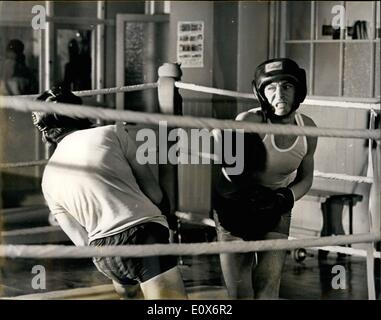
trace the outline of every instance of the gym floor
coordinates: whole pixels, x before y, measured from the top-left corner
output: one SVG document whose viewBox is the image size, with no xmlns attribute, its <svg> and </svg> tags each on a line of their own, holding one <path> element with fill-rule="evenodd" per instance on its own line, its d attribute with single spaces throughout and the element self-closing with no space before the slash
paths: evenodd
<svg viewBox="0 0 381 320">
<path fill-rule="evenodd" d="M 308 256 L 301 262 L 296 262 L 292 254 L 288 253 L 281 284 L 280 298 L 288 300 L 368 300 L 365 258 L 339 255 L 335 253 L 330 253 L 324 258 L 318 258 L 318 252 L 307 250 Z M 44 293 L 52 291 L 108 285 L 110 281 L 96 270 L 90 259 L 48 259 L 44 260 L 26 259 L 3 259 L 0 263 L 1 268 L 0 291 L 0 297 L 14 297 L 23 295 Z M 187 290 L 190 294 L 190 299 L 228 299 L 224 288 L 219 261 L 217 254 L 207 256 L 187 256 L 179 257 L 179 263 Z M 43 265 L 46 272 L 46 289 L 33 289 L 32 282 L 36 274 L 31 272 L 34 265 Z M 335 275 L 331 269 L 336 265 L 342 265 L 345 269 L 345 289 L 332 289 L 332 280 Z M 380 287 L 380 260 L 376 259 L 376 293 L 377 299 L 381 300 Z M 202 241 L 205 233 L 201 232 L 197 235 L 194 230 L 188 230 L 196 242 Z M 116 299 L 116 295 L 107 295 L 104 299 Z M 185 230 L 182 241 L 189 242 L 189 238 L 185 237 Z"/>
</svg>

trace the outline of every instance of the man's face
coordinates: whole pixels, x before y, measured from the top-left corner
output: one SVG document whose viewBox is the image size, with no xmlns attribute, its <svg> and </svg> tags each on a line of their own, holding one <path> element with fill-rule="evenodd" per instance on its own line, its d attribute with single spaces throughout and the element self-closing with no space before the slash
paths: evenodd
<svg viewBox="0 0 381 320">
<path fill-rule="evenodd" d="M 294 102 L 295 96 L 295 89 L 294 85 L 286 80 L 279 80 L 281 81 L 276 81 L 269 84 L 265 87 L 264 92 L 265 96 L 270 104 L 274 109 L 275 115 L 282 116 L 288 114 L 292 110 L 292 106 Z"/>
</svg>

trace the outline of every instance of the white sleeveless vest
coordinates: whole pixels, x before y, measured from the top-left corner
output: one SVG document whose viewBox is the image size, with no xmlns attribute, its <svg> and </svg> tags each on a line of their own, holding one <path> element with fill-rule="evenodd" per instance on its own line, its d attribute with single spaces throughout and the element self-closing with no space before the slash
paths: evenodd
<svg viewBox="0 0 381 320">
<path fill-rule="evenodd" d="M 267 151 L 267 167 L 265 172 L 260 175 L 259 180 L 261 185 L 274 189 L 282 187 L 285 187 L 293 181 L 296 175 L 296 171 L 307 152 L 307 141 L 306 136 L 298 136 L 292 146 L 286 149 L 279 148 L 275 143 L 275 139 L 273 134 L 266 134 L 263 141 Z M 295 116 L 296 122 L 298 126 L 304 126 L 302 115 L 296 112 Z M 267 123 L 271 123 L 269 119 Z"/>
</svg>

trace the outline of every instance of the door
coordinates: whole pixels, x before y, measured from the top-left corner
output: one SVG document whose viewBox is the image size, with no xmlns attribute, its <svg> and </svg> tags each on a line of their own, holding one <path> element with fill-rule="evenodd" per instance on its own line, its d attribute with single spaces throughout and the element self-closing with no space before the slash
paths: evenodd
<svg viewBox="0 0 381 320">
<path fill-rule="evenodd" d="M 116 39 L 116 86 L 124 86 L 156 82 L 158 77 L 157 72 L 160 65 L 168 61 L 169 33 L 169 16 L 164 14 L 159 15 L 129 14 L 117 14 Z M 120 110 L 126 109 L 130 110 L 152 112 L 158 111 L 157 89 L 149 89 L 141 91 L 123 93 L 117 94 L 116 101 L 116 108 Z"/>
</svg>

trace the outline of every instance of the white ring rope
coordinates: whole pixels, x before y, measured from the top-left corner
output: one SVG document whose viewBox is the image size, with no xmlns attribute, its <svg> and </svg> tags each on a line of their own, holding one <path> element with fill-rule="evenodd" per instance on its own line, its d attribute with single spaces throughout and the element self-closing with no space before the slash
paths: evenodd
<svg viewBox="0 0 381 320">
<path fill-rule="evenodd" d="M 254 98 L 256 101 L 256 96 L 252 93 L 245 93 L 228 90 L 209 87 L 194 84 L 175 81 L 175 86 L 180 89 L 185 89 L 187 90 L 200 92 L 214 94 L 232 97 L 240 98 L 249 99 L 253 100 Z"/>
<path fill-rule="evenodd" d="M 367 251 L 362 249 L 356 249 L 351 247 L 335 246 L 325 246 L 323 247 L 311 247 L 308 249 L 313 250 L 321 250 L 338 253 L 362 257 L 367 257 Z M 376 258 L 381 258 L 380 252 L 377 252 L 374 248 L 373 253 L 373 257 Z M 290 235 L 289 240 L 297 239 L 299 238 L 291 237 Z"/>
<path fill-rule="evenodd" d="M 213 219 L 201 217 L 198 215 L 191 212 L 181 212 L 177 211 L 175 214 L 177 218 L 187 221 L 191 223 L 207 226 L 214 228 L 216 227 L 215 221 Z M 347 254 L 356 256 L 367 257 L 367 252 L 366 250 L 350 248 L 341 246 L 326 246 L 324 247 L 311 247 L 308 249 L 315 250 L 323 250 L 327 251 L 332 252 Z M 380 252 L 375 251 L 374 249 L 373 254 L 374 258 L 381 258 Z M 294 239 L 299 239 L 294 237 L 289 236 L 288 238 L 289 240 Z"/>
<path fill-rule="evenodd" d="M 48 160 L 37 160 L 33 161 L 22 162 L 8 163 L 0 163 L 0 169 L 9 168 L 17 168 L 24 167 L 41 166 L 46 165 L 48 162 Z"/>
<path fill-rule="evenodd" d="M 334 107 L 344 108 L 372 110 L 377 109 L 375 110 L 380 110 L 380 102 L 375 99 L 375 103 L 370 103 L 346 101 L 342 101 L 328 100 L 324 97 L 319 98 L 308 98 L 303 101 L 302 105 L 306 105 Z M 177 88 L 200 92 L 220 95 L 238 98 L 249 99 L 253 100 L 253 99 L 257 100 L 256 96 L 252 93 L 243 93 L 234 91 L 203 86 L 189 83 L 179 82 L 178 81 L 174 83 Z"/>
<path fill-rule="evenodd" d="M 344 181 L 361 183 L 365 183 L 372 184 L 373 182 L 373 178 L 369 177 L 361 176 L 355 176 L 344 174 L 330 173 L 326 173 L 315 170 L 314 173 L 314 177 L 327 179 Z"/>
<path fill-rule="evenodd" d="M 120 87 L 106 88 L 93 90 L 89 90 L 75 91 L 73 93 L 79 96 L 88 96 L 101 95 L 117 93 L 129 92 L 138 91 L 156 88 L 158 87 L 158 83 L 146 83 L 144 84 L 133 85 Z"/>
<path fill-rule="evenodd" d="M 314 173 L 314 177 L 332 180 L 346 181 L 351 182 L 373 184 L 373 178 L 369 177 L 359 176 L 355 176 L 344 174 L 330 173 L 326 173 L 315 170 Z M 36 160 L 34 161 L 21 162 L 9 163 L 0 163 L 0 169 L 17 168 L 26 167 L 39 166 L 43 166 L 47 164 L 49 160 Z M 52 161 L 51 164 L 55 164 Z M 59 166 L 59 164 L 56 165 Z"/>
<path fill-rule="evenodd" d="M 89 90 L 73 91 L 74 94 L 81 97 L 85 96 L 89 96 L 102 95 L 119 93 L 128 92 L 138 91 L 156 88 L 158 87 L 158 83 L 157 82 L 155 83 L 149 83 L 134 85 L 125 86 L 108 88 L 97 89 Z M 32 99 L 38 97 L 38 93 L 33 95 L 21 95 L 17 97 L 30 98 Z"/>
<path fill-rule="evenodd" d="M 311 250 L 323 250 L 331 252 L 339 253 L 349 255 L 361 257 L 367 257 L 367 251 L 362 249 L 356 249 L 348 247 L 334 246 L 328 246 L 324 247 L 310 247 Z M 381 258 L 381 254 L 374 249 L 373 252 L 373 257 L 376 258 Z"/>
<path fill-rule="evenodd" d="M 102 246 L 98 247 L 86 246 L 42 245 L 0 245 L 0 257 L 21 258 L 82 258 L 118 256 L 123 257 L 144 257 L 148 256 L 181 255 L 203 255 L 225 253 L 247 252 L 277 250 L 287 250 L 292 249 L 322 246 L 351 244 L 356 243 L 364 243 L 380 241 L 381 237 L 371 234 L 358 234 L 354 235 L 332 236 L 328 237 L 299 239 L 293 240 L 284 239 L 253 241 L 238 241 L 199 243 L 176 244 L 133 245 L 119 246 Z"/>
<path fill-rule="evenodd" d="M 361 100 L 357 102 L 349 101 L 338 101 L 331 97 L 319 97 L 309 98 L 307 97 L 301 105 L 307 105 L 346 108 L 373 110 L 380 110 L 380 102 L 376 99 L 369 99 L 375 101 L 367 103 Z M 246 99 L 257 100 L 255 94 L 251 93 L 245 93 L 229 90 L 221 89 L 176 81 L 174 85 L 178 88 L 187 90 L 207 93 L 220 95 Z M 156 88 L 158 87 L 158 82 L 154 83 L 149 83 L 126 86 L 90 90 L 74 91 L 75 94 L 79 96 L 89 96 L 109 94 L 137 91 Z M 34 98 L 39 95 L 21 95 L 18 97 Z M 350 99 L 354 101 L 354 98 Z"/>
<path fill-rule="evenodd" d="M 116 121 L 124 121 L 151 124 L 159 124 L 160 121 L 165 121 L 169 127 L 220 129 L 243 129 L 247 132 L 268 133 L 285 135 L 302 136 L 352 138 L 381 140 L 380 134 L 380 130 L 353 129 L 322 128 L 290 125 L 254 123 L 230 120 L 219 120 L 212 118 L 199 118 L 188 116 L 180 116 L 131 111 L 92 107 L 83 105 L 79 106 L 75 105 L 59 103 L 49 103 L 14 97 L 6 96 L 2 96 L 0 108 L 12 108 L 19 111 L 25 112 L 38 111 L 53 112 L 64 115 Z"/>
</svg>

